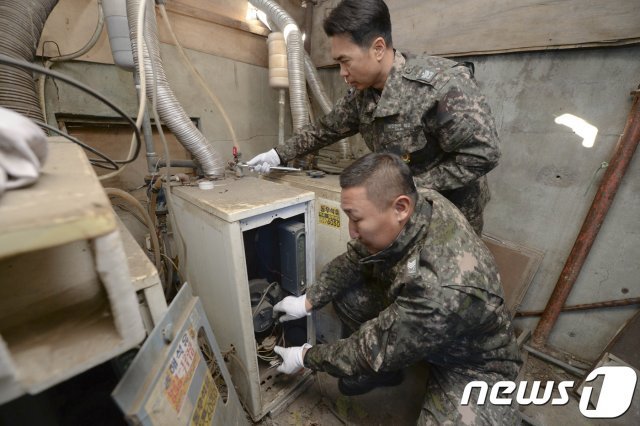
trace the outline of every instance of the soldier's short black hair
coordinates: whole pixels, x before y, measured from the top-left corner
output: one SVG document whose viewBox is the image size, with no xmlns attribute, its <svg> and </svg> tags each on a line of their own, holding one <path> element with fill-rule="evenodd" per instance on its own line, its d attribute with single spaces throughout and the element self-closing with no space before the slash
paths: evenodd
<svg viewBox="0 0 640 426">
<path fill-rule="evenodd" d="M 333 9 L 325 20 L 323 25 L 325 33 L 329 36 L 348 34 L 351 38 L 353 42 L 362 48 L 368 48 L 375 38 L 382 37 L 385 41 L 388 47 L 392 47 L 392 32 L 391 21 L 389 11 L 387 6 L 383 0 L 343 0 Z"/>
<path fill-rule="evenodd" d="M 417 192 L 411 171 L 407 164 L 397 155 L 389 153 L 369 153 L 355 161 L 340 174 L 340 185 L 342 189 L 361 186 L 366 188 L 368 199 L 381 210 L 388 208 L 393 201 L 400 195 L 408 195 L 415 204 L 417 197 Z"/>
</svg>

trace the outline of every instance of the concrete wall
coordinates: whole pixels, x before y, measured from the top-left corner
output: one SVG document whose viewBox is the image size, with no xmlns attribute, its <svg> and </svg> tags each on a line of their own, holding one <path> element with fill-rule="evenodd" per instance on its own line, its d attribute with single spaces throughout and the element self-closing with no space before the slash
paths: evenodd
<svg viewBox="0 0 640 426">
<path fill-rule="evenodd" d="M 631 104 L 630 92 L 640 83 L 640 46 L 604 49 L 587 49 L 532 53 L 522 53 L 464 58 L 475 62 L 477 79 L 493 110 L 502 142 L 503 155 L 500 165 L 488 175 L 494 196 L 485 213 L 485 231 L 500 238 L 544 251 L 544 260 L 521 306 L 521 310 L 544 309 L 590 205 L 603 172 L 599 168 L 602 162 L 608 161 L 624 127 Z M 640 222 L 637 218 L 640 207 L 640 154 L 636 154 L 590 255 L 568 301 L 568 305 L 640 296 L 640 237 Z M 549 340 L 550 344 L 588 360 L 596 359 L 619 327 L 638 310 L 638 306 L 562 314 Z M 555 123 L 554 118 L 566 113 L 576 115 L 599 129 L 593 149 L 582 147 L 582 138 L 566 127 Z M 322 77 L 333 99 L 347 90 L 336 69 L 322 70 Z M 518 328 L 535 328 L 537 318 L 516 320 Z"/>
<path fill-rule="evenodd" d="M 602 176 L 601 163 L 609 160 L 624 128 L 631 104 L 630 92 L 640 84 L 639 46 L 622 48 L 590 49 L 504 55 L 475 58 L 477 77 L 495 113 L 502 142 L 503 156 L 500 166 L 489 175 L 494 196 L 486 211 L 486 230 L 503 238 L 543 250 L 545 257 L 522 305 L 522 310 L 543 309 L 552 291 L 585 217 Z M 640 208 L 640 156 L 636 155 L 567 303 L 576 304 L 640 296 L 638 277 L 640 273 L 640 221 L 636 218 Z M 638 306 L 561 314 L 548 343 L 587 359 L 596 358 L 623 323 L 638 310 Z M 593 148 L 582 147 L 582 138 L 566 127 L 555 123 L 554 118 L 566 113 L 576 115 L 599 129 Z M 517 320 L 518 327 L 535 327 L 537 319 Z"/>
</svg>

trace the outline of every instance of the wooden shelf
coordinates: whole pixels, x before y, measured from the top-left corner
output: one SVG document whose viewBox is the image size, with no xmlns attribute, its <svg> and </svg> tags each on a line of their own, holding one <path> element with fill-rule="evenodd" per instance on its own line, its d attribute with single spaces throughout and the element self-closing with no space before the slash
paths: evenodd
<svg viewBox="0 0 640 426">
<path fill-rule="evenodd" d="M 128 266 L 129 260 L 117 228 L 116 216 L 101 185 L 81 148 L 65 141 L 55 140 L 49 144 L 49 155 L 42 175 L 36 184 L 26 188 L 9 191 L 0 201 L 0 404 L 26 393 L 34 394 L 110 359 L 137 345 L 145 335 L 133 281 L 137 281 L 145 291 L 157 275 L 142 266 L 133 268 L 140 279 L 133 279 Z"/>
<path fill-rule="evenodd" d="M 49 151 L 41 176 L 35 184 L 30 187 L 7 191 L 0 200 L 0 258 L 59 245 L 82 239 L 88 239 L 106 234 L 116 229 L 116 223 L 110 203 L 87 158 L 82 149 L 76 145 L 66 142 L 61 138 L 50 138 Z"/>
</svg>

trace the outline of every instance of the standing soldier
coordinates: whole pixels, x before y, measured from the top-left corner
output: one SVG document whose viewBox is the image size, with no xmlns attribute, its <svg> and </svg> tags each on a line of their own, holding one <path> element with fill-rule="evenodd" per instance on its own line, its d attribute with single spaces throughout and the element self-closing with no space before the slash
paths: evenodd
<svg viewBox="0 0 640 426">
<path fill-rule="evenodd" d="M 371 152 L 389 152 L 399 155 L 411 168 L 417 187 L 437 190 L 459 208 L 478 234 L 483 230 L 483 210 L 490 197 L 485 174 L 496 166 L 500 155 L 497 132 L 489 107 L 474 81 L 472 65 L 424 55 L 412 56 L 403 54 L 393 48 L 390 16 L 386 4 L 381 0 L 343 0 L 330 14 L 324 22 L 324 29 L 331 42 L 331 54 L 340 66 L 340 74 L 351 87 L 346 96 L 339 100 L 331 112 L 319 120 L 317 124 L 304 127 L 283 145 L 258 155 L 247 163 L 260 173 L 268 173 L 270 168 L 360 132 Z"/>
<path fill-rule="evenodd" d="M 348 216 L 351 240 L 346 252 L 333 260 L 324 268 L 317 283 L 309 288 L 306 295 L 287 297 L 274 306 L 274 311 L 285 313 L 279 321 L 297 319 L 331 302 L 350 335 L 333 343 L 275 349 L 284 360 L 277 370 L 291 375 L 305 368 L 326 372 L 339 378 L 338 387 L 345 396 L 363 394 L 378 386 L 394 386 L 402 380 L 401 369 L 424 360 L 430 367 L 426 396 L 417 424 L 519 425 L 518 405 L 461 405 L 464 389 L 472 381 L 484 381 L 490 388 L 500 381 L 515 381 L 521 362 L 495 261 L 485 245 L 456 208 L 436 191 L 426 190 L 418 194 L 408 166 L 396 155 L 384 153 L 371 153 L 355 161 L 340 175 L 341 207 Z"/>
</svg>

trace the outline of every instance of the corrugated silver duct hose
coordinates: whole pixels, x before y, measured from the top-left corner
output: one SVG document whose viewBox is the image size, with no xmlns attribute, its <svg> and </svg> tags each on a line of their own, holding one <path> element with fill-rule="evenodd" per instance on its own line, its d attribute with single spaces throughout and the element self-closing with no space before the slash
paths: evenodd
<svg viewBox="0 0 640 426">
<path fill-rule="evenodd" d="M 316 68 L 311 59 L 302 48 L 302 43 L 298 27 L 292 17 L 273 0 L 250 0 L 251 4 L 265 13 L 269 19 L 284 33 L 287 43 L 288 65 L 288 72 L 292 118 L 294 126 L 294 132 L 307 124 L 309 115 L 307 110 L 305 76 L 313 94 L 325 115 L 332 110 L 333 106 L 326 93 L 319 78 Z M 338 143 L 340 155 L 343 159 L 351 158 L 351 148 L 348 140 L 344 139 Z"/>
<path fill-rule="evenodd" d="M 158 113 L 161 119 L 169 128 L 180 142 L 195 158 L 202 168 L 205 174 L 210 177 L 220 177 L 224 175 L 224 162 L 218 153 L 195 126 L 178 101 L 170 87 L 161 60 L 153 0 L 147 0 L 145 18 L 145 49 L 143 70 L 146 78 L 145 91 L 149 100 L 153 97 L 155 85 Z M 127 12 L 132 48 L 135 53 L 137 44 L 137 24 L 140 0 L 127 0 Z M 137 55 L 133 55 L 136 69 L 140 69 Z"/>
<path fill-rule="evenodd" d="M 327 95 L 321 82 L 316 68 L 308 54 L 305 53 L 304 57 L 306 77 L 308 83 L 314 96 L 321 108 L 324 114 L 329 113 L 333 108 L 333 106 Z"/>
<path fill-rule="evenodd" d="M 19 59 L 33 62 L 40 37 L 46 20 L 59 0 L 0 0 L 0 53 Z M 44 121 L 33 76 L 30 71 L 15 67 L 0 65 L 0 105 L 13 110 L 35 120 Z"/>
<path fill-rule="evenodd" d="M 309 123 L 309 116 L 307 106 L 307 99 L 304 66 L 304 54 L 303 45 L 298 27 L 293 19 L 282 7 L 272 0 L 250 0 L 251 4 L 265 13 L 274 24 L 283 32 L 287 44 L 288 66 L 288 73 L 290 92 L 290 102 L 294 132 L 296 131 Z"/>
</svg>

